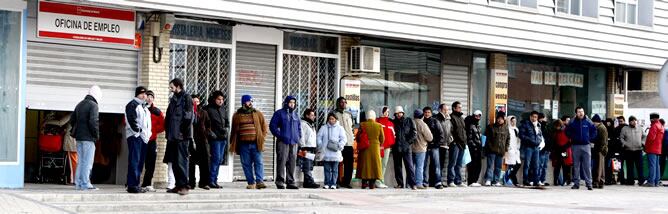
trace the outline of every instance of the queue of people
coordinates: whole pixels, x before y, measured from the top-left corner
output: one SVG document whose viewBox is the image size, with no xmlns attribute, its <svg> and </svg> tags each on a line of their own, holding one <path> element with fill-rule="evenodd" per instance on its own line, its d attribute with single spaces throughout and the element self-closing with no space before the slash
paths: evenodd
<svg viewBox="0 0 668 214">
<path fill-rule="evenodd" d="M 266 135 L 270 132 L 276 137 L 276 158 L 277 166 L 275 184 L 278 189 L 299 189 L 296 178 L 297 169 L 303 173 L 303 188 L 320 188 L 312 174 L 315 163 L 324 165 L 324 189 L 350 188 L 354 176 L 362 181 L 362 188 L 386 188 L 384 177 L 392 155 L 396 188 L 424 189 L 429 188 L 494 186 L 538 187 L 549 186 L 546 177 L 549 161 L 554 168 L 553 184 L 579 189 L 582 178 L 587 189 L 599 188 L 619 182 L 629 185 L 636 184 L 651 187 L 659 186 L 665 165 L 668 136 L 664 135 L 664 121 L 655 113 L 650 114 L 651 126 L 645 140 L 636 118 L 631 116 L 627 125 L 624 117 L 618 117 L 616 128 L 611 118 L 605 121 L 598 115 L 589 118 L 582 107 L 576 107 L 573 120 L 568 115 L 549 123 L 544 114 L 534 111 L 528 114 L 528 119 L 519 121 L 516 116 L 498 112 L 483 134 L 480 122 L 484 114 L 477 109 L 472 115 L 463 115 L 461 102 L 451 103 L 451 113 L 447 104 L 440 104 L 437 109 L 427 107 L 413 111 L 413 118 L 408 117 L 402 106 L 380 108 L 380 118 L 373 109 L 366 112 L 366 117 L 355 132 L 352 114 L 347 111 L 347 101 L 342 96 L 336 100 L 336 108 L 326 116 L 326 124 L 316 127 L 316 111 L 306 108 L 301 115 L 296 111 L 297 99 L 289 95 L 285 98 L 282 108 L 273 113 L 271 120 L 267 123 L 262 112 L 254 108 L 252 95 L 241 96 L 241 106 L 229 121 L 223 105 L 225 96 L 221 91 L 212 92 L 207 105 L 202 105 L 199 96 L 186 93 L 181 79 L 172 79 L 169 85 L 172 96 L 165 114 L 153 104 L 155 97 L 153 92 L 142 86 L 136 88 L 134 97 L 126 106 L 125 117 L 128 152 L 127 193 L 143 193 L 154 190 L 152 181 L 157 153 L 156 136 L 164 130 L 167 140 L 164 162 L 168 164 L 169 175 L 167 192 L 184 195 L 197 186 L 206 190 L 223 188 L 217 183 L 219 165 L 223 164 L 228 140 L 230 152 L 240 155 L 241 164 L 247 181 L 247 189 L 263 189 L 268 187 L 264 182 L 263 152 Z M 95 148 L 91 143 L 98 138 L 97 100 L 102 95 L 99 87 L 93 86 L 84 100 L 78 105 L 70 119 L 71 134 L 77 141 L 79 160 L 75 178 L 76 188 L 82 190 L 98 189 L 89 183 L 90 159 Z M 612 176 L 617 164 L 611 164 L 613 158 L 621 158 L 626 164 L 628 171 L 617 179 Z M 643 175 L 643 153 L 647 154 L 649 177 Z M 461 168 L 466 167 L 466 181 L 462 181 Z M 195 167 L 199 167 L 199 182 L 196 182 Z M 516 177 L 522 168 L 522 183 Z M 145 167 L 144 180 L 140 185 L 140 178 Z M 482 163 L 485 158 L 487 167 L 483 171 Z M 356 161 L 357 174 L 352 173 Z M 484 177 L 479 183 L 481 172 Z"/>
</svg>

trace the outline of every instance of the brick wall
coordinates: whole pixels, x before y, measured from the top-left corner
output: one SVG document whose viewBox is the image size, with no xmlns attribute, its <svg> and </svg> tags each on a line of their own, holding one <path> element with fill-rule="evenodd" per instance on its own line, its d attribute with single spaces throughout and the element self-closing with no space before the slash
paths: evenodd
<svg viewBox="0 0 668 214">
<path fill-rule="evenodd" d="M 159 38 L 163 48 L 161 60 L 158 64 L 153 61 L 153 37 L 151 36 L 150 27 L 147 27 L 143 33 L 141 60 L 140 84 L 155 92 L 155 99 L 154 104 L 164 112 L 165 112 L 168 104 L 169 94 L 168 84 L 169 82 L 169 66 L 170 62 L 169 51 L 169 45 L 170 31 L 163 31 Z M 158 151 L 156 165 L 153 181 L 155 188 L 165 188 L 167 179 L 167 165 L 162 162 L 164 156 L 166 145 L 166 140 L 163 132 L 157 137 Z M 150 26 L 148 22 L 146 26 Z"/>
<path fill-rule="evenodd" d="M 658 79 L 659 77 L 658 72 L 654 71 L 643 71 L 642 74 L 642 90 L 645 91 L 658 91 Z"/>
<path fill-rule="evenodd" d="M 357 38 L 346 36 L 341 36 L 340 38 L 341 42 L 340 53 L 340 66 L 342 75 L 348 72 L 349 68 L 348 63 L 349 65 L 349 55 L 350 47 L 352 46 L 359 45 L 359 38 Z"/>
</svg>

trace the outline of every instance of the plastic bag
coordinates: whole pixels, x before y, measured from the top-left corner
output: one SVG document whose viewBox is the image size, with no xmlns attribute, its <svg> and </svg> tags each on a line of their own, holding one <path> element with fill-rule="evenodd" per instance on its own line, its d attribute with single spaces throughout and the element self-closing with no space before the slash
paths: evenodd
<svg viewBox="0 0 668 214">
<path fill-rule="evenodd" d="M 470 152 L 468 146 L 466 146 L 464 150 L 464 152 L 462 160 L 462 165 L 466 165 L 471 162 L 471 157 Z"/>
</svg>

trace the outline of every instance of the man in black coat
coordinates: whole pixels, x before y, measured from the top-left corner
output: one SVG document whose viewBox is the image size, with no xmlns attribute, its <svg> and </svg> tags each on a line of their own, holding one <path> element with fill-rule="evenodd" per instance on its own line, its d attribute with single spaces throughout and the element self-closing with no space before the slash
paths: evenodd
<svg viewBox="0 0 668 214">
<path fill-rule="evenodd" d="M 417 140 L 417 132 L 414 123 L 410 118 L 406 118 L 404 114 L 405 114 L 402 106 L 397 106 L 395 109 L 395 119 L 392 121 L 394 125 L 396 134 L 395 143 L 392 147 L 392 153 L 394 162 L 395 178 L 397 182 L 397 186 L 394 188 L 404 188 L 405 186 L 403 178 L 403 173 L 401 168 L 402 164 L 405 166 L 406 174 L 406 183 L 410 188 L 414 190 L 416 189 L 415 170 L 412 158 L 410 146 L 413 143 Z"/>
<path fill-rule="evenodd" d="M 427 158 L 425 159 L 424 172 L 424 181 L 437 189 L 442 189 L 443 185 L 441 182 L 442 178 L 440 162 L 440 158 L 439 149 L 440 148 L 443 136 L 443 129 L 441 125 L 437 119 L 433 116 L 433 111 L 431 107 L 423 108 L 424 117 L 424 121 L 428 126 L 433 137 L 432 141 L 428 143 L 427 148 Z"/>
<path fill-rule="evenodd" d="M 173 164 L 173 170 L 176 182 L 175 188 L 167 191 L 170 193 L 177 193 L 181 195 L 188 195 L 188 148 L 189 144 L 193 139 L 193 128 L 192 126 L 194 117 L 192 100 L 189 94 L 185 92 L 182 79 L 177 78 L 170 81 L 169 88 L 173 95 L 170 100 L 167 110 L 165 122 L 167 145 L 165 160 Z"/>
<path fill-rule="evenodd" d="M 450 120 L 452 124 L 452 132 L 453 142 L 449 145 L 449 150 L 448 179 L 447 177 L 449 187 L 455 187 L 457 186 L 464 187 L 467 185 L 462 183 L 461 178 L 461 170 L 464 151 L 467 141 L 467 135 L 462 110 L 462 106 L 460 102 L 457 101 L 452 104 L 452 108 L 453 112 L 450 116 Z"/>
<path fill-rule="evenodd" d="M 98 101 L 101 96 L 101 89 L 96 85 L 90 88 L 88 94 L 76 107 L 70 118 L 69 122 L 72 128 L 70 131 L 70 135 L 77 140 L 77 152 L 79 160 L 75 175 L 76 190 L 98 190 L 90 183 L 90 176 L 93 164 L 95 153 L 95 143 L 99 138 L 99 114 Z"/>
<path fill-rule="evenodd" d="M 226 148 L 228 144 L 228 138 L 230 126 L 227 111 L 223 108 L 224 100 L 224 94 L 220 91 L 214 91 L 208 101 L 208 104 L 206 108 L 210 121 L 210 125 L 211 129 L 209 135 L 209 142 L 211 154 L 210 175 L 210 183 L 208 187 L 218 189 L 223 188 L 217 184 L 219 168 L 225 161 Z"/>
</svg>

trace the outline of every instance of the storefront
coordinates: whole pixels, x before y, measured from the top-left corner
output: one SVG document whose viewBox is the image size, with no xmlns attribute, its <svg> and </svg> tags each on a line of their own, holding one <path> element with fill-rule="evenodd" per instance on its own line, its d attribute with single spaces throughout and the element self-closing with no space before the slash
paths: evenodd
<svg viewBox="0 0 668 214">
<path fill-rule="evenodd" d="M 23 187 L 24 167 L 25 162 L 23 158 L 24 144 L 23 136 L 25 124 L 25 111 L 22 107 L 25 103 L 25 41 L 26 5 L 24 1 L 4 1 L 0 8 L 0 47 L 0 118 L 4 119 L 0 127 L 0 173 L 0 188 L 18 188 Z"/>
</svg>

